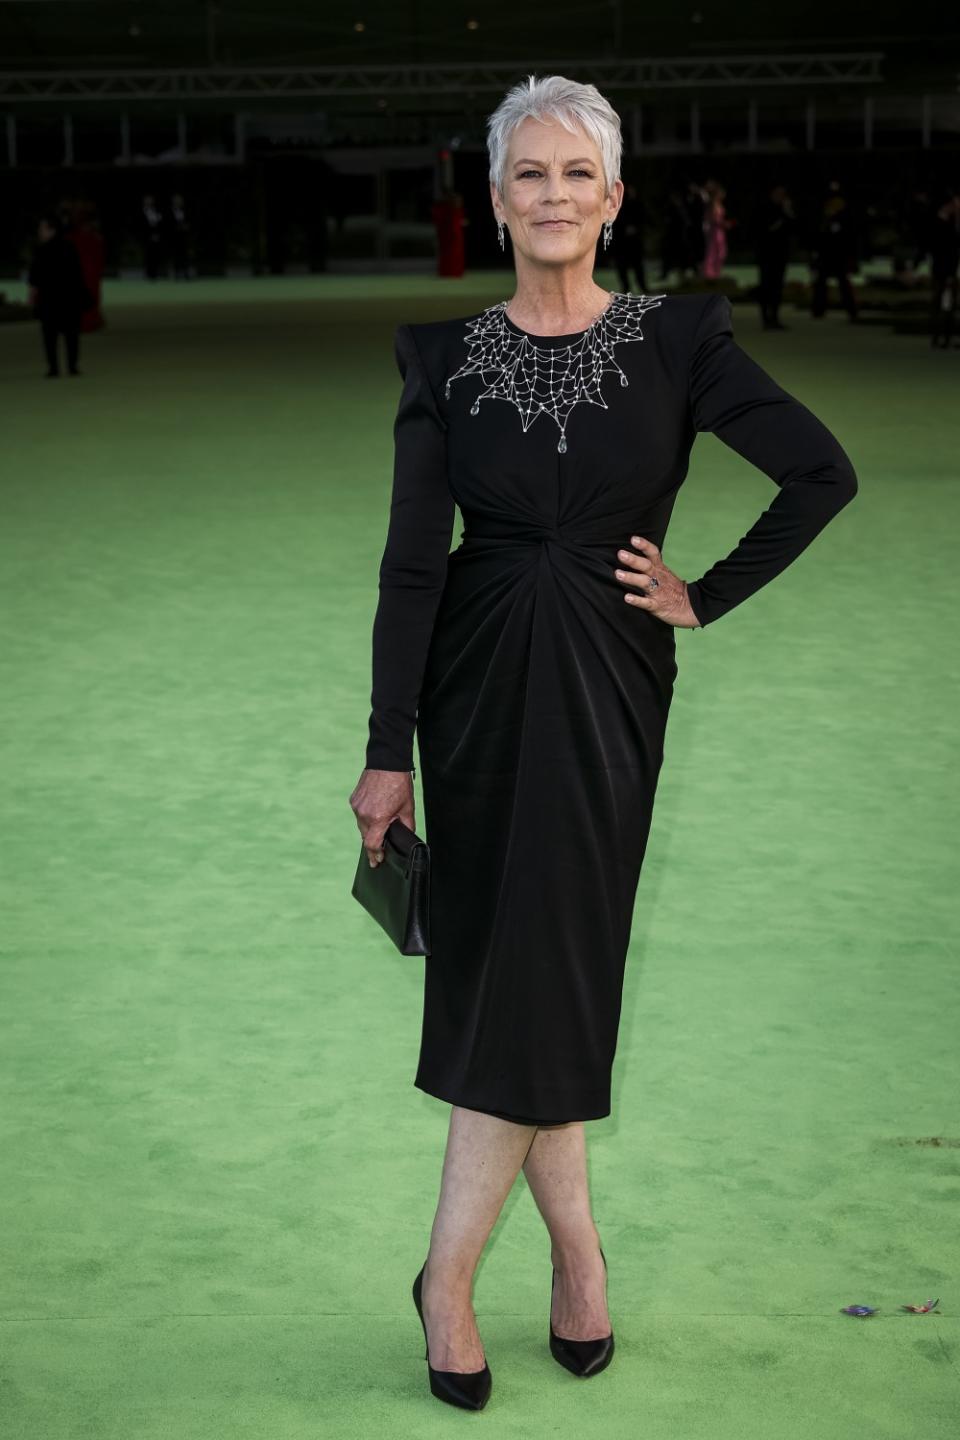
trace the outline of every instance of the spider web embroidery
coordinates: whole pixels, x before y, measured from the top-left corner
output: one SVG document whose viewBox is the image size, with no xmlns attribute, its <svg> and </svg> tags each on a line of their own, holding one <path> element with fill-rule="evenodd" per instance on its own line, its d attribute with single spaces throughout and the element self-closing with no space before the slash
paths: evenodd
<svg viewBox="0 0 960 1440">
<path fill-rule="evenodd" d="M 613 356 L 615 344 L 644 339 L 639 322 L 648 309 L 659 307 L 667 292 L 652 297 L 612 291 L 612 299 L 589 328 L 568 345 L 555 347 L 537 345 L 531 337 L 511 330 L 505 320 L 506 299 L 485 309 L 479 318 L 466 323 L 467 362 L 446 379 L 445 395 L 449 400 L 452 381 L 478 373 L 487 387 L 474 401 L 469 414 L 478 415 L 480 401 L 489 397 L 513 402 L 520 413 L 524 434 L 541 413 L 552 416 L 560 428 L 559 453 L 567 451 L 565 428 L 570 412 L 579 403 L 590 403 L 609 408 L 601 392 L 601 383 L 606 372 L 616 371 L 624 388 L 630 381 Z"/>
</svg>

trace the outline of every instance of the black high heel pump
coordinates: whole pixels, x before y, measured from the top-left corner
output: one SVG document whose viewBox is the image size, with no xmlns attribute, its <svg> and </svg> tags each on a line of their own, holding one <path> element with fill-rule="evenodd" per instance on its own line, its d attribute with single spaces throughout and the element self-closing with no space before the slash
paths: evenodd
<svg viewBox="0 0 960 1440">
<path fill-rule="evenodd" d="M 425 1262 L 413 1284 L 413 1298 L 422 1324 L 427 1345 L 425 1356 L 427 1360 L 431 1393 L 436 1397 L 449 1403 L 466 1409 L 479 1410 L 486 1404 L 492 1389 L 492 1376 L 487 1364 L 478 1372 L 463 1372 L 436 1370 L 429 1364 L 429 1345 L 422 1307 L 422 1284 Z"/>
<path fill-rule="evenodd" d="M 582 1378 L 588 1378 L 598 1373 L 610 1363 L 614 1352 L 614 1338 L 613 1331 L 607 1336 L 596 1339 L 584 1340 L 566 1339 L 555 1334 L 551 1318 L 550 1327 L 550 1351 L 556 1360 L 575 1375 Z M 556 1272 L 554 1267 L 551 1295 L 551 1311 Z M 606 1270 L 606 1261 L 601 1247 L 600 1253 Z"/>
</svg>

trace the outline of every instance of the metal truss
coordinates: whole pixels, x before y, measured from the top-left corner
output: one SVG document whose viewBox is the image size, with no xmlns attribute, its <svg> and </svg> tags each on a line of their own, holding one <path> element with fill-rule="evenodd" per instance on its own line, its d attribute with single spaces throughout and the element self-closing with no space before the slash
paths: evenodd
<svg viewBox="0 0 960 1440">
<path fill-rule="evenodd" d="M 432 97 L 504 92 L 522 72 L 584 74 L 602 90 L 638 90 L 638 98 L 652 91 L 757 87 L 868 84 L 881 82 L 881 52 L 659 58 L 615 61 L 554 60 L 516 64 L 337 66 L 302 68 L 278 67 L 206 67 L 148 70 L 0 71 L 0 104 L 215 100 L 274 101 L 297 98 L 332 99 L 339 96 L 409 97 L 427 108 Z"/>
</svg>

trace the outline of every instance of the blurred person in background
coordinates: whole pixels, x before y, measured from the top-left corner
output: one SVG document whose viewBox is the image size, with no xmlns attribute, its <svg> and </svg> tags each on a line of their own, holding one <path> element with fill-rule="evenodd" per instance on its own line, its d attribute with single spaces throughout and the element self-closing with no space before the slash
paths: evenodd
<svg viewBox="0 0 960 1440">
<path fill-rule="evenodd" d="M 779 319 L 779 308 L 782 303 L 785 272 L 788 264 L 791 236 L 795 229 L 795 215 L 791 198 L 785 186 L 779 183 L 772 186 L 755 219 L 755 236 L 756 254 L 759 273 L 758 296 L 761 310 L 763 329 L 788 329 Z"/>
<path fill-rule="evenodd" d="M 706 237 L 707 215 L 710 198 L 705 186 L 691 179 L 687 182 L 684 202 L 687 218 L 685 271 L 694 276 L 701 275 L 706 251 Z"/>
<path fill-rule="evenodd" d="M 724 185 L 710 179 L 705 186 L 706 199 L 703 218 L 704 250 L 702 273 L 705 279 L 716 280 L 721 277 L 728 251 L 727 232 L 736 223 L 727 217 L 725 203 L 726 191 Z"/>
<path fill-rule="evenodd" d="M 166 270 L 164 226 L 163 214 L 157 205 L 153 194 L 147 193 L 143 197 L 139 221 L 141 243 L 143 248 L 145 277 L 155 281 Z"/>
<path fill-rule="evenodd" d="M 623 202 L 620 208 L 618 226 L 613 230 L 612 257 L 619 276 L 622 292 L 630 292 L 630 270 L 636 274 L 637 293 L 646 294 L 645 255 L 645 238 L 646 211 L 636 183 L 626 182 Z"/>
<path fill-rule="evenodd" d="M 954 331 L 957 294 L 958 266 L 960 262 L 960 188 L 944 194 L 931 219 L 927 242 L 931 263 L 931 346 L 949 349 Z"/>
<path fill-rule="evenodd" d="M 184 197 L 178 193 L 171 197 L 168 225 L 170 238 L 170 247 L 173 279 L 190 279 L 190 243 L 191 225 L 186 212 Z"/>
<path fill-rule="evenodd" d="M 908 285 L 915 283 L 917 270 L 929 252 L 933 206 L 929 188 L 925 185 L 919 185 L 912 188 L 903 219 L 903 245 L 907 253 L 906 262 L 903 268 L 903 277 Z"/>
<path fill-rule="evenodd" d="M 440 197 L 431 207 L 431 218 L 435 229 L 437 246 L 437 275 L 451 277 L 461 277 L 465 271 L 465 252 L 463 228 L 470 222 L 466 219 L 462 196 L 451 187 L 444 187 Z"/>
<path fill-rule="evenodd" d="M 678 272 L 681 282 L 697 275 L 704 256 L 704 204 L 705 194 L 694 180 L 680 180 L 669 189 L 661 241 L 661 281 L 665 281 L 674 269 Z"/>
<path fill-rule="evenodd" d="M 89 202 L 81 202 L 72 207 L 71 223 L 67 230 L 67 236 L 78 252 L 85 285 L 90 296 L 90 303 L 81 316 L 80 329 L 82 333 L 89 333 L 104 328 L 105 322 L 101 308 L 101 287 L 104 268 L 104 241 L 98 225 L 95 206 Z"/>
<path fill-rule="evenodd" d="M 811 267 L 814 277 L 812 290 L 811 313 L 813 318 L 822 319 L 828 307 L 827 292 L 829 278 L 835 278 L 839 285 L 841 301 L 852 323 L 859 319 L 856 301 L 849 273 L 856 267 L 856 241 L 853 216 L 839 180 L 834 179 L 829 182 L 827 192 L 822 204 L 816 233 L 811 248 Z"/>
<path fill-rule="evenodd" d="M 46 379 L 59 377 L 58 343 L 60 334 L 64 337 L 69 374 L 74 377 L 80 374 L 78 366 L 81 316 L 91 303 L 92 297 L 85 283 L 80 258 L 75 247 L 66 235 L 59 215 L 51 211 L 40 218 L 38 226 L 38 243 L 28 271 L 29 302 L 41 324 L 43 343 L 48 366 Z"/>
<path fill-rule="evenodd" d="M 676 186 L 669 190 L 661 237 L 660 256 L 660 281 L 664 282 L 675 269 L 683 277 L 687 254 L 686 233 L 689 219 L 682 190 Z"/>
</svg>

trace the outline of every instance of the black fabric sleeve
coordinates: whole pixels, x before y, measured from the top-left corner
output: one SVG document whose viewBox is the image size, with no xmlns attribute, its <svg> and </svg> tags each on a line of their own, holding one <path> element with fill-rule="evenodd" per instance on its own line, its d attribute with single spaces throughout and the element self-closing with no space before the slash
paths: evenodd
<svg viewBox="0 0 960 1440">
<path fill-rule="evenodd" d="M 712 432 L 777 483 L 780 492 L 731 552 L 688 586 L 689 601 L 702 627 L 707 625 L 738 605 L 784 570 L 855 495 L 859 485 L 851 461 L 833 434 L 808 408 L 784 390 L 734 341 L 730 301 L 718 293 L 704 306 L 695 335 L 689 369 L 690 404 L 695 430 Z"/>
<path fill-rule="evenodd" d="M 394 478 L 387 536 L 379 571 L 379 596 L 372 632 L 372 684 L 366 768 L 409 771 L 413 769 L 413 739 L 420 691 L 437 608 L 445 580 L 456 507 L 447 480 L 446 425 L 439 411 L 410 327 L 402 324 L 395 332 L 395 355 L 404 384 L 394 425 Z"/>
</svg>

